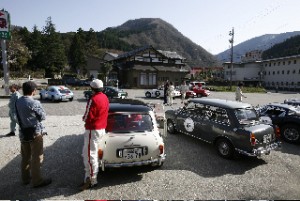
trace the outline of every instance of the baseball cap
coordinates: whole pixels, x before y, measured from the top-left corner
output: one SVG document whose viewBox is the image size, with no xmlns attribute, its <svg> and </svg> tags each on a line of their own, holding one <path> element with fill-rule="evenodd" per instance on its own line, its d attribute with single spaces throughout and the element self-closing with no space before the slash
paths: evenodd
<svg viewBox="0 0 300 201">
<path fill-rule="evenodd" d="M 103 82 L 102 81 L 98 79 L 94 79 L 90 84 L 91 87 L 96 89 L 103 88 Z"/>
</svg>

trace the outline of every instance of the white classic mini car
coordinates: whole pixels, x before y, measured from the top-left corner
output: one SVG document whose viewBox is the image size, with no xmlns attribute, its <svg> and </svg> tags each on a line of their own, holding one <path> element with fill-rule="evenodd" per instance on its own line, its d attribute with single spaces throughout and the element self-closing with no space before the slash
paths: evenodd
<svg viewBox="0 0 300 201">
<path fill-rule="evenodd" d="M 155 115 L 153 109 L 145 104 L 141 104 L 138 100 L 137 103 L 130 103 L 130 100 L 123 99 L 117 103 L 110 103 L 108 123 L 106 130 L 107 132 L 101 140 L 99 144 L 99 148 L 98 152 L 99 156 L 99 167 L 103 172 L 107 168 L 129 167 L 147 165 L 155 166 L 159 167 L 162 166 L 165 160 L 165 147 L 163 139 L 159 130 Z"/>
<path fill-rule="evenodd" d="M 41 100 L 48 99 L 54 102 L 55 101 L 72 101 L 74 97 L 74 95 L 72 91 L 68 88 L 64 86 L 50 86 L 46 89 L 42 89 L 39 93 L 40 97 Z"/>
<path fill-rule="evenodd" d="M 145 91 L 145 96 L 148 98 L 163 98 L 164 96 L 164 88 L 165 87 L 161 86 L 156 89 L 150 89 Z M 181 95 L 180 90 L 179 92 L 176 88 L 174 91 L 174 96 L 173 96 L 174 98 L 182 96 Z"/>
</svg>

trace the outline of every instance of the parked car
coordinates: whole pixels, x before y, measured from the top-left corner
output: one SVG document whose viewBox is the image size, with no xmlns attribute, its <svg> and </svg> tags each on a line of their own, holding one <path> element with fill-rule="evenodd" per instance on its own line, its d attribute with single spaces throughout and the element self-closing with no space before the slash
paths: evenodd
<svg viewBox="0 0 300 201">
<path fill-rule="evenodd" d="M 148 98 L 163 98 L 164 96 L 164 88 L 165 87 L 161 86 L 156 89 L 150 89 L 145 91 L 145 96 Z M 175 89 L 174 92 L 174 98 L 182 96 L 181 95 L 181 94 L 179 90 Z"/>
<path fill-rule="evenodd" d="M 186 97 L 185 95 L 186 99 L 189 98 L 193 98 L 197 96 L 197 94 L 193 91 L 189 90 L 191 91 L 186 91 Z"/>
<path fill-rule="evenodd" d="M 48 89 L 44 89 L 40 90 L 39 95 L 40 95 L 40 99 L 43 100 L 47 99 L 53 101 L 73 101 L 74 95 L 72 91 L 68 88 L 64 86 L 50 86 L 46 88 Z"/>
<path fill-rule="evenodd" d="M 284 103 L 289 105 L 300 106 L 300 98 L 292 98 L 290 99 L 286 99 L 285 98 Z"/>
<path fill-rule="evenodd" d="M 109 99 L 117 98 L 124 99 L 128 97 L 128 93 L 124 91 L 121 89 L 115 88 L 117 87 L 108 86 L 104 86 L 103 91 L 104 95 L 105 93 Z M 83 92 L 85 98 L 88 99 L 92 96 L 92 90 L 87 90 Z"/>
<path fill-rule="evenodd" d="M 208 97 L 210 94 L 211 93 L 210 90 L 203 88 L 205 87 L 199 87 L 201 88 L 197 87 L 195 87 L 191 90 L 196 93 L 196 96 L 200 98 L 201 97 Z"/>
<path fill-rule="evenodd" d="M 279 126 L 281 132 L 281 136 L 284 141 L 291 143 L 300 143 L 300 107 L 296 107 L 292 105 L 285 104 L 279 103 L 272 103 L 261 106 L 259 109 L 259 115 L 262 116 L 267 116 L 271 118 L 273 124 Z"/>
<path fill-rule="evenodd" d="M 159 131 L 154 112 L 152 108 L 144 104 L 132 102 L 128 99 L 122 100 L 118 103 L 118 99 L 114 99 L 110 105 L 108 119 L 108 124 L 106 129 L 107 133 L 101 140 L 99 144 L 99 160 L 100 168 L 103 172 L 108 168 L 129 167 L 147 165 L 159 167 L 163 165 L 166 155 L 164 142 L 161 134 Z"/>
<path fill-rule="evenodd" d="M 179 132 L 215 145 L 216 148 L 219 155 L 225 158 L 233 158 L 237 152 L 238 153 L 250 156 L 260 156 L 264 154 L 268 155 L 274 149 L 280 146 L 280 142 L 275 136 L 280 134 L 278 129 L 276 129 L 271 125 L 263 123 L 255 110 L 250 104 L 232 101 L 217 99 L 204 99 L 196 98 L 194 99 L 190 99 L 184 107 L 176 110 L 168 110 L 165 112 L 165 116 L 167 123 L 167 131 L 172 134 Z"/>
</svg>

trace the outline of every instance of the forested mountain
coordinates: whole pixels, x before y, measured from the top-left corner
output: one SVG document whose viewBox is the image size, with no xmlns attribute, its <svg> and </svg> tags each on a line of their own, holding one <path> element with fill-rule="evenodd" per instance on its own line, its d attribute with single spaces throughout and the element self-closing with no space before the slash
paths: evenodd
<svg viewBox="0 0 300 201">
<path fill-rule="evenodd" d="M 234 62 L 240 62 L 241 60 L 241 56 L 244 56 L 246 52 L 248 52 L 254 50 L 260 50 L 264 51 L 270 48 L 279 43 L 281 43 L 290 38 L 297 35 L 300 35 L 300 31 L 296 31 L 294 32 L 290 32 L 278 34 L 268 34 L 260 36 L 253 38 L 234 46 L 233 48 L 234 52 L 234 57 L 233 55 Z M 219 61 L 223 62 L 230 61 L 230 51 L 229 49 L 216 55 Z"/>
<path fill-rule="evenodd" d="M 300 53 L 300 35 L 299 35 L 292 37 L 281 43 L 279 43 L 275 45 L 269 49 L 263 52 L 262 57 L 264 59 L 270 59 L 274 58 L 290 56 L 295 55 L 299 55 Z"/>
<path fill-rule="evenodd" d="M 216 66 L 220 64 L 215 57 L 200 46 L 196 44 L 182 34 L 170 24 L 158 18 L 141 18 L 143 19 L 130 20 L 119 26 L 112 28 L 108 28 L 101 32 L 97 33 L 101 48 L 103 48 L 128 50 L 139 47 L 147 45 L 152 45 L 155 49 L 159 50 L 170 51 L 176 52 L 186 58 L 189 66 L 201 66 L 207 67 Z"/>
</svg>

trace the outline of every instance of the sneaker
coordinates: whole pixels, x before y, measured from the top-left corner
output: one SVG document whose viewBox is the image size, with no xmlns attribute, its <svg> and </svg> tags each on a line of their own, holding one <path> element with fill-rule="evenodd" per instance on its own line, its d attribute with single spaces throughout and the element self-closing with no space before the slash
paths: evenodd
<svg viewBox="0 0 300 201">
<path fill-rule="evenodd" d="M 81 183 L 80 190 L 82 191 L 93 188 L 97 186 L 97 184 L 92 184 L 90 178 L 87 178 L 85 182 L 82 184 Z"/>
<path fill-rule="evenodd" d="M 43 187 L 48 185 L 52 183 L 52 179 L 48 178 L 50 179 L 44 179 L 42 183 L 38 185 L 32 187 L 36 188 Z"/>
<path fill-rule="evenodd" d="M 15 136 L 15 132 L 11 132 L 5 135 L 8 137 L 13 136 Z"/>
</svg>

